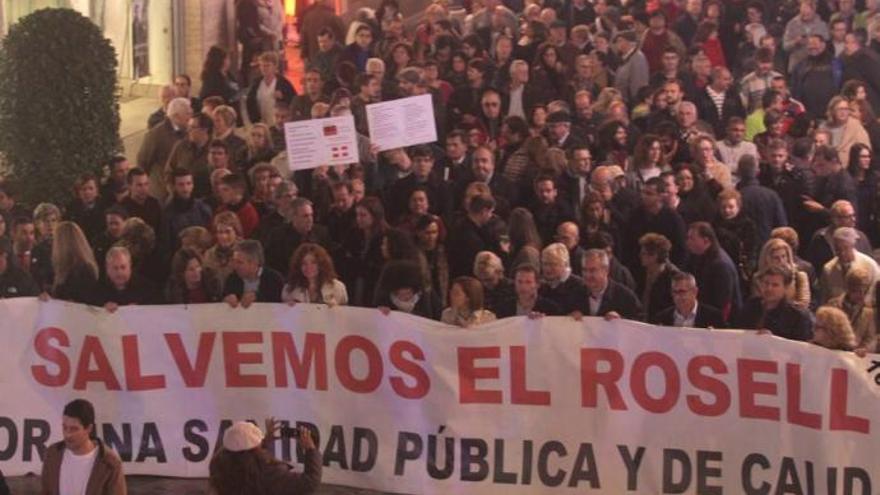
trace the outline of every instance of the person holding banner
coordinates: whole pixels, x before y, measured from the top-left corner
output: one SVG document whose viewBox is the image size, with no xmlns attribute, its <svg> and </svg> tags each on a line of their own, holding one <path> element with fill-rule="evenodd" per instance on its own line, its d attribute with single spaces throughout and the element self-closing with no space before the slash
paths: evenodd
<svg viewBox="0 0 880 495">
<path fill-rule="evenodd" d="M 284 283 L 282 275 L 273 269 L 265 265 L 263 249 L 259 242 L 254 240 L 242 240 L 237 243 L 233 250 L 232 263 L 234 270 L 225 281 L 223 292 L 225 302 L 235 309 L 239 304 L 244 308 L 248 308 L 253 302 L 281 302 L 281 294 Z"/>
<path fill-rule="evenodd" d="M 533 264 L 524 263 L 514 268 L 514 280 L 515 296 L 507 299 L 499 305 L 497 316 L 503 318 L 514 316 L 526 316 L 532 320 L 547 315 L 553 316 L 563 314 L 558 304 L 552 300 L 539 295 L 539 272 Z"/>
<path fill-rule="evenodd" d="M 468 328 L 496 320 L 496 315 L 482 306 L 484 297 L 482 284 L 473 277 L 464 276 L 456 279 L 452 282 L 449 294 L 449 307 L 443 310 L 441 321 L 448 324 Z"/>
<path fill-rule="evenodd" d="M 666 326 L 697 328 L 721 328 L 725 326 L 723 315 L 720 310 L 709 305 L 698 301 L 698 289 L 696 281 L 693 275 L 688 273 L 676 271 L 670 276 L 671 293 L 673 301 L 673 305 L 657 313 L 650 321 L 654 324 Z"/>
<path fill-rule="evenodd" d="M 791 271 L 781 266 L 774 265 L 769 267 L 760 276 L 760 297 L 751 298 L 743 307 L 734 323 L 734 328 L 761 330 L 766 330 L 777 336 L 793 340 L 808 341 L 813 337 L 813 326 L 809 313 L 804 309 L 791 303 L 786 296 L 787 288 L 790 284 L 793 276 Z"/>
<path fill-rule="evenodd" d="M 289 263 L 290 271 L 287 282 L 282 291 L 282 301 L 292 306 L 299 302 L 325 304 L 329 306 L 344 305 L 348 303 L 348 294 L 345 286 L 337 277 L 332 260 L 326 250 L 318 244 L 310 243 L 303 243 L 294 252 Z"/>
<path fill-rule="evenodd" d="M 577 320 L 581 320 L 583 316 L 601 316 L 608 320 L 623 318 L 640 321 L 644 321 L 644 311 L 640 302 L 636 295 L 624 285 L 610 279 L 610 259 L 608 253 L 601 249 L 590 249 L 585 252 L 582 261 L 584 279 L 587 289 L 587 297 L 582 300 L 580 307 L 570 314 Z"/>
<path fill-rule="evenodd" d="M 55 443 L 46 450 L 41 477 L 43 495 L 125 495 L 127 491 L 125 478 L 120 457 L 96 437 L 95 408 L 88 400 L 77 399 L 68 403 L 63 410 L 62 428 L 64 437 L 63 441 Z"/>
</svg>

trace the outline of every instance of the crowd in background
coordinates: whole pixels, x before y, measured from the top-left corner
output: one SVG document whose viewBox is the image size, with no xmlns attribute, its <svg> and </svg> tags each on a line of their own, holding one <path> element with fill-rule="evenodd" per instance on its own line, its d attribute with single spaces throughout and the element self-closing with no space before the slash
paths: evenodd
<svg viewBox="0 0 880 495">
<path fill-rule="evenodd" d="M 880 242 L 877 147 L 880 143 L 880 0 L 623 0 L 508 0 L 436 1 L 414 19 L 404 19 L 397 0 L 383 0 L 377 10 L 361 9 L 347 25 L 325 0 L 318 0 L 299 16 L 300 49 L 305 68 L 299 90 L 283 74 L 284 59 L 274 44 L 248 43 L 242 70 L 234 72 L 226 49 L 210 48 L 195 92 L 192 77 L 182 74 L 161 90 L 162 106 L 148 119 L 149 130 L 133 164 L 121 156 L 107 165 L 105 177 L 82 175 L 72 186 L 72 197 L 25 208 L 12 181 L 0 182 L 0 297 L 40 296 L 106 307 L 111 312 L 121 305 L 223 302 L 247 308 L 255 301 L 359 306 L 411 313 L 467 328 L 514 315 L 623 318 L 670 326 L 754 329 L 839 350 L 876 351 L 879 268 L 871 246 Z M 283 126 L 290 121 L 352 115 L 358 132 L 359 163 L 290 171 Z M 426 93 L 432 96 L 438 142 L 379 152 L 370 141 L 366 105 Z"/>
</svg>

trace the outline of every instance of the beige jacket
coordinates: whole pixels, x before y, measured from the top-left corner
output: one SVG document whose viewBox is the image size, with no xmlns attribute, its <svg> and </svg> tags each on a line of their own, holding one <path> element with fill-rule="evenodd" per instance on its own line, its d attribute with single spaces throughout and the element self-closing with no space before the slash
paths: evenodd
<svg viewBox="0 0 880 495">
<path fill-rule="evenodd" d="M 85 495 L 126 495 L 127 489 L 121 461 L 118 455 L 112 450 L 108 448 L 99 440 L 94 440 L 99 450 L 87 485 Z M 64 441 L 52 445 L 47 449 L 42 472 L 42 495 L 59 495 L 59 482 L 62 460 L 66 450 Z"/>
</svg>

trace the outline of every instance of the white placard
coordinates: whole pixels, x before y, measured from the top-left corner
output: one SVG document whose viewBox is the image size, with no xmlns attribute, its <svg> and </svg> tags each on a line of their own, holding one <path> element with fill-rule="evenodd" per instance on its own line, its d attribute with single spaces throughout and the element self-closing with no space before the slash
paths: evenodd
<svg viewBox="0 0 880 495">
<path fill-rule="evenodd" d="M 343 116 L 291 122 L 285 123 L 285 137 L 287 148 L 288 163 L 291 171 L 314 168 L 324 165 L 334 165 L 355 163 L 359 161 L 359 156 L 356 131 L 353 116 Z"/>
<path fill-rule="evenodd" d="M 367 118 L 371 141 L 381 151 L 437 141 L 437 134 L 431 94 L 427 94 L 368 105 L 366 107 Z"/>
</svg>

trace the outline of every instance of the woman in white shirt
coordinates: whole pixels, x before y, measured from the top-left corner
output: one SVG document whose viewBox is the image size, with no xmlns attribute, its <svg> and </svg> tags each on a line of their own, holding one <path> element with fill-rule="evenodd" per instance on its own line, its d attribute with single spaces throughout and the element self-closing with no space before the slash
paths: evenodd
<svg viewBox="0 0 880 495">
<path fill-rule="evenodd" d="M 348 304 L 348 294 L 345 286 L 337 277 L 332 260 L 326 250 L 319 245 L 311 243 L 304 243 L 298 247 L 292 255 L 288 280 L 282 291 L 282 300 L 292 306 L 297 303 L 310 303 L 325 304 L 329 306 L 344 305 Z"/>
</svg>

